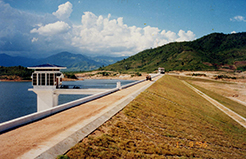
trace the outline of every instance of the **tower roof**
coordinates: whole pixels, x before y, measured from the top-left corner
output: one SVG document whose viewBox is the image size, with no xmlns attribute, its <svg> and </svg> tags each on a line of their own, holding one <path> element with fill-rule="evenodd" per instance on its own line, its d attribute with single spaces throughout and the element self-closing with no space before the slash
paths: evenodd
<svg viewBox="0 0 246 159">
<path fill-rule="evenodd" d="M 35 66 L 27 67 L 29 69 L 66 69 L 66 67 L 62 66 L 55 65 L 51 64 L 44 64 Z"/>
</svg>

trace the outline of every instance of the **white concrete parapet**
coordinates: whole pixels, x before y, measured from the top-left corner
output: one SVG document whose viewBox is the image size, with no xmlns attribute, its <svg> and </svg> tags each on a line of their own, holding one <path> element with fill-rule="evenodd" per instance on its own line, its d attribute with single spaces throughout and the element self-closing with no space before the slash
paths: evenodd
<svg viewBox="0 0 246 159">
<path fill-rule="evenodd" d="M 112 89 L 56 89 L 54 92 L 54 93 L 59 95 L 62 94 L 94 94 L 107 91 L 109 91 Z"/>
<path fill-rule="evenodd" d="M 116 88 L 114 89 L 110 89 L 103 92 L 99 93 L 83 98 L 66 103 L 49 109 L 34 113 L 18 118 L 5 122 L 0 124 L 0 132 L 2 132 L 27 124 L 31 122 L 36 121 L 43 118 L 54 114 L 64 110 L 90 101 L 98 98 L 109 94 L 115 92 L 119 90 L 120 89 Z"/>
</svg>

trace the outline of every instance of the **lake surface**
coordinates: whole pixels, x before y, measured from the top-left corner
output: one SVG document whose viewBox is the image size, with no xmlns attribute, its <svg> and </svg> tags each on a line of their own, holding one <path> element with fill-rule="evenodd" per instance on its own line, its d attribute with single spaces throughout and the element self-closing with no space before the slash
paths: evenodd
<svg viewBox="0 0 246 159">
<path fill-rule="evenodd" d="M 30 82 L 0 82 L 0 123 L 7 121 L 36 112 L 37 110 L 37 96 L 34 92 L 30 91 L 27 90 L 32 87 L 32 83 Z M 118 81 L 120 81 L 122 86 L 123 85 L 130 83 L 135 81 L 131 80 L 96 80 L 90 79 L 92 80 L 74 81 L 63 81 L 63 85 L 75 86 L 74 85 L 81 87 L 79 88 L 106 88 L 104 89 L 111 88 L 115 88 Z M 59 104 L 67 103 L 68 102 L 81 98 L 85 97 L 90 95 L 59 95 Z"/>
</svg>

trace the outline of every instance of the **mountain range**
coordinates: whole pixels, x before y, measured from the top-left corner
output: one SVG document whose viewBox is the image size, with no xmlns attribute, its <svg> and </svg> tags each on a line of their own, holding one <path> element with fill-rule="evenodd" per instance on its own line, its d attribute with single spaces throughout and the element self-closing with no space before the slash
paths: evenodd
<svg viewBox="0 0 246 159">
<path fill-rule="evenodd" d="M 164 67 L 166 71 L 177 70 L 216 70 L 220 69 L 241 70 L 246 71 L 246 32 L 242 33 L 229 34 L 217 33 L 213 33 L 193 41 L 187 42 L 175 42 L 171 43 L 152 49 L 148 49 L 141 52 L 135 55 L 111 65 L 104 67 L 103 70 L 120 71 L 128 71 L 151 72 L 156 70 L 160 67 Z"/>
<path fill-rule="evenodd" d="M 21 56 L 15 57 L 5 54 L 0 54 L 0 66 L 6 66 L 4 67 L 15 66 L 25 66 L 23 67 L 33 66 L 41 64 L 45 64 L 48 63 L 67 67 L 66 71 L 85 71 L 94 70 L 100 67 L 103 67 L 121 60 L 128 57 L 111 57 L 105 56 L 89 57 L 79 54 L 75 54 L 67 52 L 61 52 L 46 58 L 36 59 L 32 58 L 20 57 Z"/>
<path fill-rule="evenodd" d="M 63 52 L 41 59 L 34 59 L 22 57 L 13 57 L 6 54 L 0 54 L 0 66 L 24 66 L 24 67 L 47 63 L 65 66 L 69 69 L 65 71 L 85 71 L 94 70 L 100 68 L 101 70 L 118 71 L 122 72 L 126 71 L 143 72 L 152 72 L 158 69 L 158 67 L 164 67 L 166 71 L 177 70 L 212 70 L 225 69 L 246 71 L 246 32 L 241 33 L 229 34 L 217 33 L 213 33 L 205 36 L 193 41 L 187 42 L 174 42 L 155 48 L 142 51 L 130 57 L 109 57 L 105 56 L 89 57 L 79 54 L 74 54 L 67 52 Z"/>
</svg>

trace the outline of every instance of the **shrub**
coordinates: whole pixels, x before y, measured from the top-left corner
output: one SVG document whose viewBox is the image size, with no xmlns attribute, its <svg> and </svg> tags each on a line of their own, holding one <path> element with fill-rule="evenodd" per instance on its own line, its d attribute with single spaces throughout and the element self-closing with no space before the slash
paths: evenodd
<svg viewBox="0 0 246 159">
<path fill-rule="evenodd" d="M 70 159 L 68 156 L 64 155 L 60 155 L 56 158 L 59 159 Z"/>
<path fill-rule="evenodd" d="M 227 79 L 238 79 L 236 77 L 232 77 L 225 75 L 217 75 L 216 74 L 215 79 L 224 79 L 222 78 Z"/>
<path fill-rule="evenodd" d="M 136 75 L 134 76 L 142 76 L 142 74 L 138 72 L 134 74 Z"/>
<path fill-rule="evenodd" d="M 75 75 L 74 73 L 65 73 L 65 77 L 72 79 L 78 79 Z"/>
<path fill-rule="evenodd" d="M 206 74 L 197 73 L 193 73 L 192 76 L 206 76 Z"/>
</svg>

